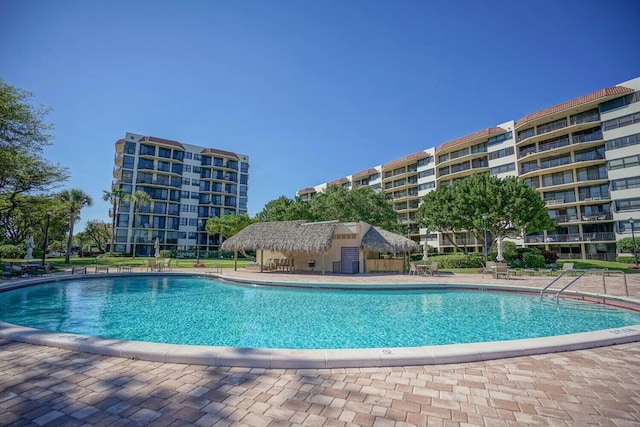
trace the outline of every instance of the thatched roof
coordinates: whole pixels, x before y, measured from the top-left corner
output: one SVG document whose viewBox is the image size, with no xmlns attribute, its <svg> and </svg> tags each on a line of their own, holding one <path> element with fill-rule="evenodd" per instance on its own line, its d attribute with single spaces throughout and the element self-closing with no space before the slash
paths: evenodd
<svg viewBox="0 0 640 427">
<path fill-rule="evenodd" d="M 315 253 L 321 253 L 327 251 L 331 246 L 334 230 L 340 224 L 336 221 L 310 223 L 302 220 L 294 221 L 268 222 L 253 223 L 222 243 L 221 249 L 229 251 L 242 250 L 268 250 L 286 253 L 294 252 Z M 404 237 L 381 229 L 377 227 L 371 227 L 364 236 L 362 242 L 363 248 L 380 252 L 412 252 L 419 249 L 419 245 L 413 241 Z"/>
<path fill-rule="evenodd" d="M 251 224 L 224 242 L 221 247 L 222 250 L 253 250 L 264 249 L 286 253 L 291 252 L 320 253 L 328 250 L 331 245 L 334 230 L 338 223 L 334 221 L 330 222 L 308 223 L 302 220 L 295 221 L 265 222 Z"/>
<path fill-rule="evenodd" d="M 374 226 L 373 225 L 363 237 L 361 246 L 366 249 L 378 252 L 407 253 L 418 251 L 420 249 L 419 244 L 412 240 L 405 237 L 385 230 Z"/>
</svg>

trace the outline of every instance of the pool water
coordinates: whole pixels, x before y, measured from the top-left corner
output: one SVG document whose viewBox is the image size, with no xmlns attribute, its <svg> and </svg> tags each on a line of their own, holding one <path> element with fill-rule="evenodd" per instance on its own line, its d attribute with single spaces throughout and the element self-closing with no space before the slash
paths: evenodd
<svg viewBox="0 0 640 427">
<path fill-rule="evenodd" d="M 123 339 L 167 343 L 256 348 L 324 349 L 406 347 L 509 340 L 577 333 L 640 324 L 640 313 L 602 305 L 564 300 L 540 299 L 537 295 L 459 290 L 392 290 L 382 291 L 275 288 L 231 284 L 198 277 L 175 277 L 142 276 L 138 277 L 101 278 L 64 281 L 0 292 L 0 321 L 46 330 Z"/>
</svg>

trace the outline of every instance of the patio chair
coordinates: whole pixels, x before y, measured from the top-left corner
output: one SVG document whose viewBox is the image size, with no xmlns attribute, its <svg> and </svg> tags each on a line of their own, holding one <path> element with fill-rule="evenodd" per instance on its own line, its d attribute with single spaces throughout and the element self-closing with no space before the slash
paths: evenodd
<svg viewBox="0 0 640 427">
<path fill-rule="evenodd" d="M 11 264 L 9 263 L 3 263 L 2 277 L 5 277 L 10 279 L 12 276 L 12 271 Z"/>
<path fill-rule="evenodd" d="M 149 271 L 158 271 L 159 269 L 159 267 L 156 259 L 154 258 L 147 260 L 147 265 L 146 270 Z"/>
<path fill-rule="evenodd" d="M 162 266 L 162 270 L 165 271 L 171 271 L 171 265 L 172 259 L 170 258 L 165 258 Z"/>
<path fill-rule="evenodd" d="M 493 273 L 495 270 L 496 266 L 496 262 L 494 261 L 487 261 L 486 265 L 487 266 L 483 267 L 482 278 L 484 278 L 486 274 L 490 274 L 493 275 Z"/>
<path fill-rule="evenodd" d="M 493 277 L 497 279 L 502 277 L 508 279 L 510 278 L 510 272 L 507 264 L 505 263 L 500 263 L 496 264 L 495 270 L 493 274 Z"/>
<path fill-rule="evenodd" d="M 437 262 L 432 262 L 430 267 L 425 271 L 425 275 L 427 273 L 431 276 L 433 276 L 435 274 L 439 275 L 438 264 Z"/>
<path fill-rule="evenodd" d="M 411 275 L 413 274 L 416 275 L 418 274 L 418 267 L 417 265 L 418 263 L 414 261 L 410 261 L 409 270 L 408 274 Z"/>
</svg>

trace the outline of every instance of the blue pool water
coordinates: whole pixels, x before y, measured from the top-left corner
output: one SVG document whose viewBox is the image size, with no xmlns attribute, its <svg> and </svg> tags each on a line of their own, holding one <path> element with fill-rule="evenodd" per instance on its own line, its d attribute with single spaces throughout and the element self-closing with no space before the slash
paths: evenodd
<svg viewBox="0 0 640 427">
<path fill-rule="evenodd" d="M 445 290 L 388 291 L 293 289 L 236 285 L 195 277 L 143 277 L 83 279 L 39 285 L 0 293 L 0 321 L 46 330 L 124 339 L 167 343 L 262 348 L 290 348 L 305 349 L 402 347 L 509 340 L 567 334 L 640 324 L 640 313 L 600 305 L 544 298 L 523 294 Z"/>
</svg>

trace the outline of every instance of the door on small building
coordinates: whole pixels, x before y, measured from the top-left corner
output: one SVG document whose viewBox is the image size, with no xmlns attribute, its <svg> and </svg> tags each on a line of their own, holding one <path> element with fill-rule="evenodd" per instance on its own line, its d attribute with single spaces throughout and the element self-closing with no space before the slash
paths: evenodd
<svg viewBox="0 0 640 427">
<path fill-rule="evenodd" d="M 347 274 L 355 274 L 359 272 L 359 247 L 341 247 L 341 264 L 340 273 Z"/>
</svg>

